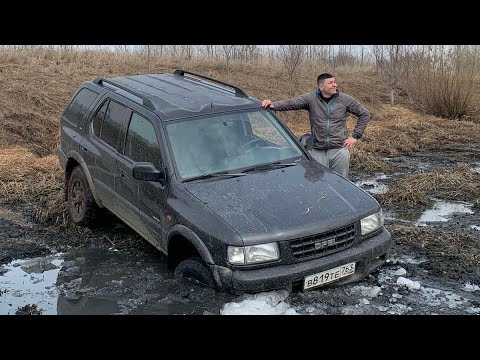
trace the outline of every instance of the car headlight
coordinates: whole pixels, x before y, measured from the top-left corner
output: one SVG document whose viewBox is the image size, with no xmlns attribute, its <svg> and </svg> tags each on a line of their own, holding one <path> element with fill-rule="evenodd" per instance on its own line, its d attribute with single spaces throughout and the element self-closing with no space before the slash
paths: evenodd
<svg viewBox="0 0 480 360">
<path fill-rule="evenodd" d="M 364 236 L 380 228 L 384 225 L 384 218 L 382 209 L 376 213 L 361 219 L 361 232 L 362 236 Z"/>
<path fill-rule="evenodd" d="M 279 257 L 278 243 L 268 243 L 264 244 L 244 247 L 228 246 L 228 261 L 232 264 L 241 265 L 266 262 L 278 260 L 280 256 Z"/>
</svg>

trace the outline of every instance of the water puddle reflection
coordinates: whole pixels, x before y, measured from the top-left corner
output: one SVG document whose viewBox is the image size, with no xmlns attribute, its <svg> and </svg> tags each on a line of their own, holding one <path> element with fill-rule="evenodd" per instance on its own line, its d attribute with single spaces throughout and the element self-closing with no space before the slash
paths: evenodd
<svg viewBox="0 0 480 360">
<path fill-rule="evenodd" d="M 73 250 L 68 253 L 36 258 L 27 260 L 16 260 L 0 268 L 0 314 L 14 315 L 21 307 L 34 305 L 43 314 L 164 314 L 219 314 L 221 306 L 235 297 L 229 294 L 219 293 L 212 289 L 203 287 L 195 281 L 174 278 L 173 273 L 167 269 L 166 258 L 156 253 L 125 253 L 92 247 Z"/>
<path fill-rule="evenodd" d="M 19 307 L 36 304 L 39 311 L 44 315 L 57 313 L 57 305 L 58 291 L 55 285 L 61 265 L 63 261 L 62 254 L 57 255 L 32 259 L 28 260 L 16 260 L 3 267 L 3 274 L 0 278 L 0 314 L 5 314 L 14 315 Z"/>
<path fill-rule="evenodd" d="M 387 192 L 388 191 L 388 187 L 387 185 L 380 182 L 378 181 L 387 179 L 386 175 L 382 173 L 383 174 L 379 174 L 372 178 L 367 178 L 356 182 L 355 184 L 359 187 L 360 187 L 364 190 L 372 194 L 382 194 Z"/>
<path fill-rule="evenodd" d="M 453 214 L 474 214 L 474 211 L 472 210 L 473 204 L 462 202 L 451 202 L 435 199 L 432 208 L 425 211 L 414 210 L 400 212 L 392 210 L 385 211 L 385 220 L 392 220 L 409 223 L 412 223 L 417 226 L 426 226 L 431 222 L 447 222 Z"/>
</svg>

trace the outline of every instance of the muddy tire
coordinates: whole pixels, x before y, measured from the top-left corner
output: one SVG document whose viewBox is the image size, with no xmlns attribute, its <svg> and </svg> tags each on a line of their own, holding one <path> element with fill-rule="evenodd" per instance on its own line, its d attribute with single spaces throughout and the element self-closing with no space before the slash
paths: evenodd
<svg viewBox="0 0 480 360">
<path fill-rule="evenodd" d="M 182 261 L 175 269 L 174 274 L 177 277 L 183 277 L 192 279 L 196 280 L 200 283 L 208 287 L 215 288 L 215 284 L 212 276 L 209 270 L 204 262 L 198 257 L 192 257 Z"/>
<path fill-rule="evenodd" d="M 68 193 L 67 203 L 71 219 L 76 225 L 85 226 L 91 224 L 95 216 L 98 209 L 90 189 L 84 173 L 81 167 L 77 166 L 73 170 L 70 176 L 68 184 Z"/>
</svg>

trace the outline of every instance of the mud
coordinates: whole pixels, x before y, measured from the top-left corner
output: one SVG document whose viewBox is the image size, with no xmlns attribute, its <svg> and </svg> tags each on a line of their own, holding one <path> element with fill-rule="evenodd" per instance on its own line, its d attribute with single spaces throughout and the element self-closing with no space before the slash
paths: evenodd
<svg viewBox="0 0 480 360">
<path fill-rule="evenodd" d="M 168 314 L 284 314 L 288 315 L 357 314 L 453 314 L 471 315 L 480 313 L 480 210 L 472 203 L 447 201 L 438 194 L 434 194 L 432 208 L 411 210 L 396 207 L 385 209 L 386 227 L 391 231 L 394 242 L 390 259 L 381 269 L 359 283 L 341 286 L 330 286 L 303 292 L 278 291 L 238 296 L 219 293 L 186 279 L 176 279 L 167 268 L 165 257 L 143 240 L 118 219 L 107 213 L 103 220 L 90 229 L 78 229 L 72 226 L 48 228 L 32 221 L 31 207 L 27 204 L 13 205 L 0 204 L 0 314 Z M 351 180 L 374 196 L 385 193 L 392 182 L 407 174 L 439 168 L 447 168 L 468 164 L 476 171 L 480 171 L 480 152 L 476 149 L 431 149 L 422 153 L 383 159 L 389 166 L 389 173 L 365 174 L 352 169 Z"/>
</svg>

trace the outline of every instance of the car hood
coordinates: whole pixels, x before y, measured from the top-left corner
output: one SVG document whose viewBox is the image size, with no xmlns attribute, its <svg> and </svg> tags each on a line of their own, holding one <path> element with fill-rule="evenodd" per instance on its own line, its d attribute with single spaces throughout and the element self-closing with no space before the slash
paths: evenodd
<svg viewBox="0 0 480 360">
<path fill-rule="evenodd" d="M 285 240 L 320 233 L 353 223 L 379 209 L 379 205 L 371 196 L 351 182 L 332 172 L 316 162 L 304 159 L 295 166 L 249 173 L 245 176 L 230 178 L 217 177 L 185 183 L 186 189 L 212 210 L 239 233 L 246 245 Z"/>
</svg>

